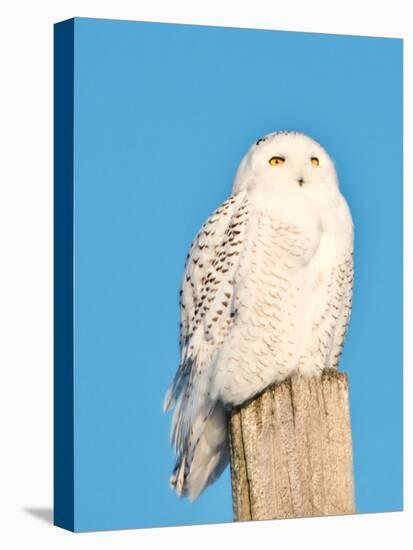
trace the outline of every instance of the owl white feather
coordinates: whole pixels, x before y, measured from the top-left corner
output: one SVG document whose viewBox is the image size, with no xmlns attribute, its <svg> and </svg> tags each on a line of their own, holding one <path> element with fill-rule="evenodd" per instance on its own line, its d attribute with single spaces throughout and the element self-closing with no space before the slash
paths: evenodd
<svg viewBox="0 0 413 550">
<path fill-rule="evenodd" d="M 220 475 L 228 462 L 227 415 L 229 410 L 297 372 L 305 376 L 319 376 L 325 368 L 337 368 L 350 318 L 353 276 L 353 224 L 347 203 L 340 192 L 334 164 L 320 144 L 304 134 L 293 132 L 276 132 L 265 136 L 252 145 L 242 160 L 236 174 L 231 195 L 205 222 L 192 243 L 187 259 L 181 290 L 181 363 L 165 398 L 164 410 L 175 407 L 172 422 L 171 441 L 178 457 L 170 482 L 179 495 L 187 495 L 192 501 Z"/>
</svg>

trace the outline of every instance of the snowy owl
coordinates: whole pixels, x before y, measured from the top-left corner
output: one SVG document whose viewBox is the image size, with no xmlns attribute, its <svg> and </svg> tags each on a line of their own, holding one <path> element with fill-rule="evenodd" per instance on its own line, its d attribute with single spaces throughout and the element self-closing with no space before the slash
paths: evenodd
<svg viewBox="0 0 413 550">
<path fill-rule="evenodd" d="M 295 373 L 305 376 L 319 376 L 325 368 L 337 368 L 350 316 L 353 274 L 353 223 L 347 203 L 339 191 L 337 175 L 332 160 L 318 142 L 299 132 L 276 132 L 264 136 L 251 146 L 238 167 L 230 197 L 218 207 L 202 226 L 191 245 L 185 267 L 180 295 L 180 365 L 165 398 L 164 411 L 175 407 L 170 438 L 178 459 L 169 483 L 178 493 L 193 500 L 221 474 L 228 462 L 227 415 L 229 410 Z"/>
</svg>

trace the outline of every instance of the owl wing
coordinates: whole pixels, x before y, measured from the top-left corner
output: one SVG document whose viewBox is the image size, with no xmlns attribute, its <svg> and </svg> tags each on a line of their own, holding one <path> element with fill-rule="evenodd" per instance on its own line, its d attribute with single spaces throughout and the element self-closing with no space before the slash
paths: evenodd
<svg viewBox="0 0 413 550">
<path fill-rule="evenodd" d="M 336 325 L 332 349 L 331 366 L 337 368 L 342 353 L 350 319 L 352 304 L 353 280 L 354 275 L 353 252 L 352 246 L 348 249 L 348 253 L 338 267 L 335 279 L 336 294 L 338 297 L 338 304 L 336 307 L 335 315 Z"/>
<path fill-rule="evenodd" d="M 181 358 L 179 367 L 165 398 L 164 411 L 176 406 L 172 423 L 172 443 L 178 453 L 184 453 L 198 416 L 210 414 L 214 404 L 209 392 L 213 369 L 214 354 L 219 347 L 229 330 L 234 315 L 232 296 L 233 277 L 238 264 L 248 212 L 245 191 L 230 197 L 218 207 L 203 225 L 193 241 L 187 259 L 180 294 L 180 338 Z"/>
</svg>

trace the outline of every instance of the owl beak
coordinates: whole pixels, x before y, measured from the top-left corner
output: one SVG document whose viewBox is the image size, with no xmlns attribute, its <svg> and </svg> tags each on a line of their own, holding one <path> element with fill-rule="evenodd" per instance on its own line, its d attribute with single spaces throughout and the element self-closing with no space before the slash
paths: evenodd
<svg viewBox="0 0 413 550">
<path fill-rule="evenodd" d="M 304 183 L 304 180 L 302 177 L 298 179 L 298 182 L 300 186 L 301 188 Z"/>
</svg>

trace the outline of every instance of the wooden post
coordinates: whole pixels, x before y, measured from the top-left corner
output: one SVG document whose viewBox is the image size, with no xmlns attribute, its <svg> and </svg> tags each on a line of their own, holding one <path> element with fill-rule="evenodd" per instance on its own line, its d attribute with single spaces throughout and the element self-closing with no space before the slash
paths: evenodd
<svg viewBox="0 0 413 550">
<path fill-rule="evenodd" d="M 327 369 L 320 378 L 306 378 L 295 376 L 276 386 L 271 387 L 252 401 L 232 413 L 229 419 L 231 474 L 234 513 L 235 521 L 346 514 L 355 513 L 353 481 L 352 450 L 347 375 L 332 369 Z"/>
</svg>

